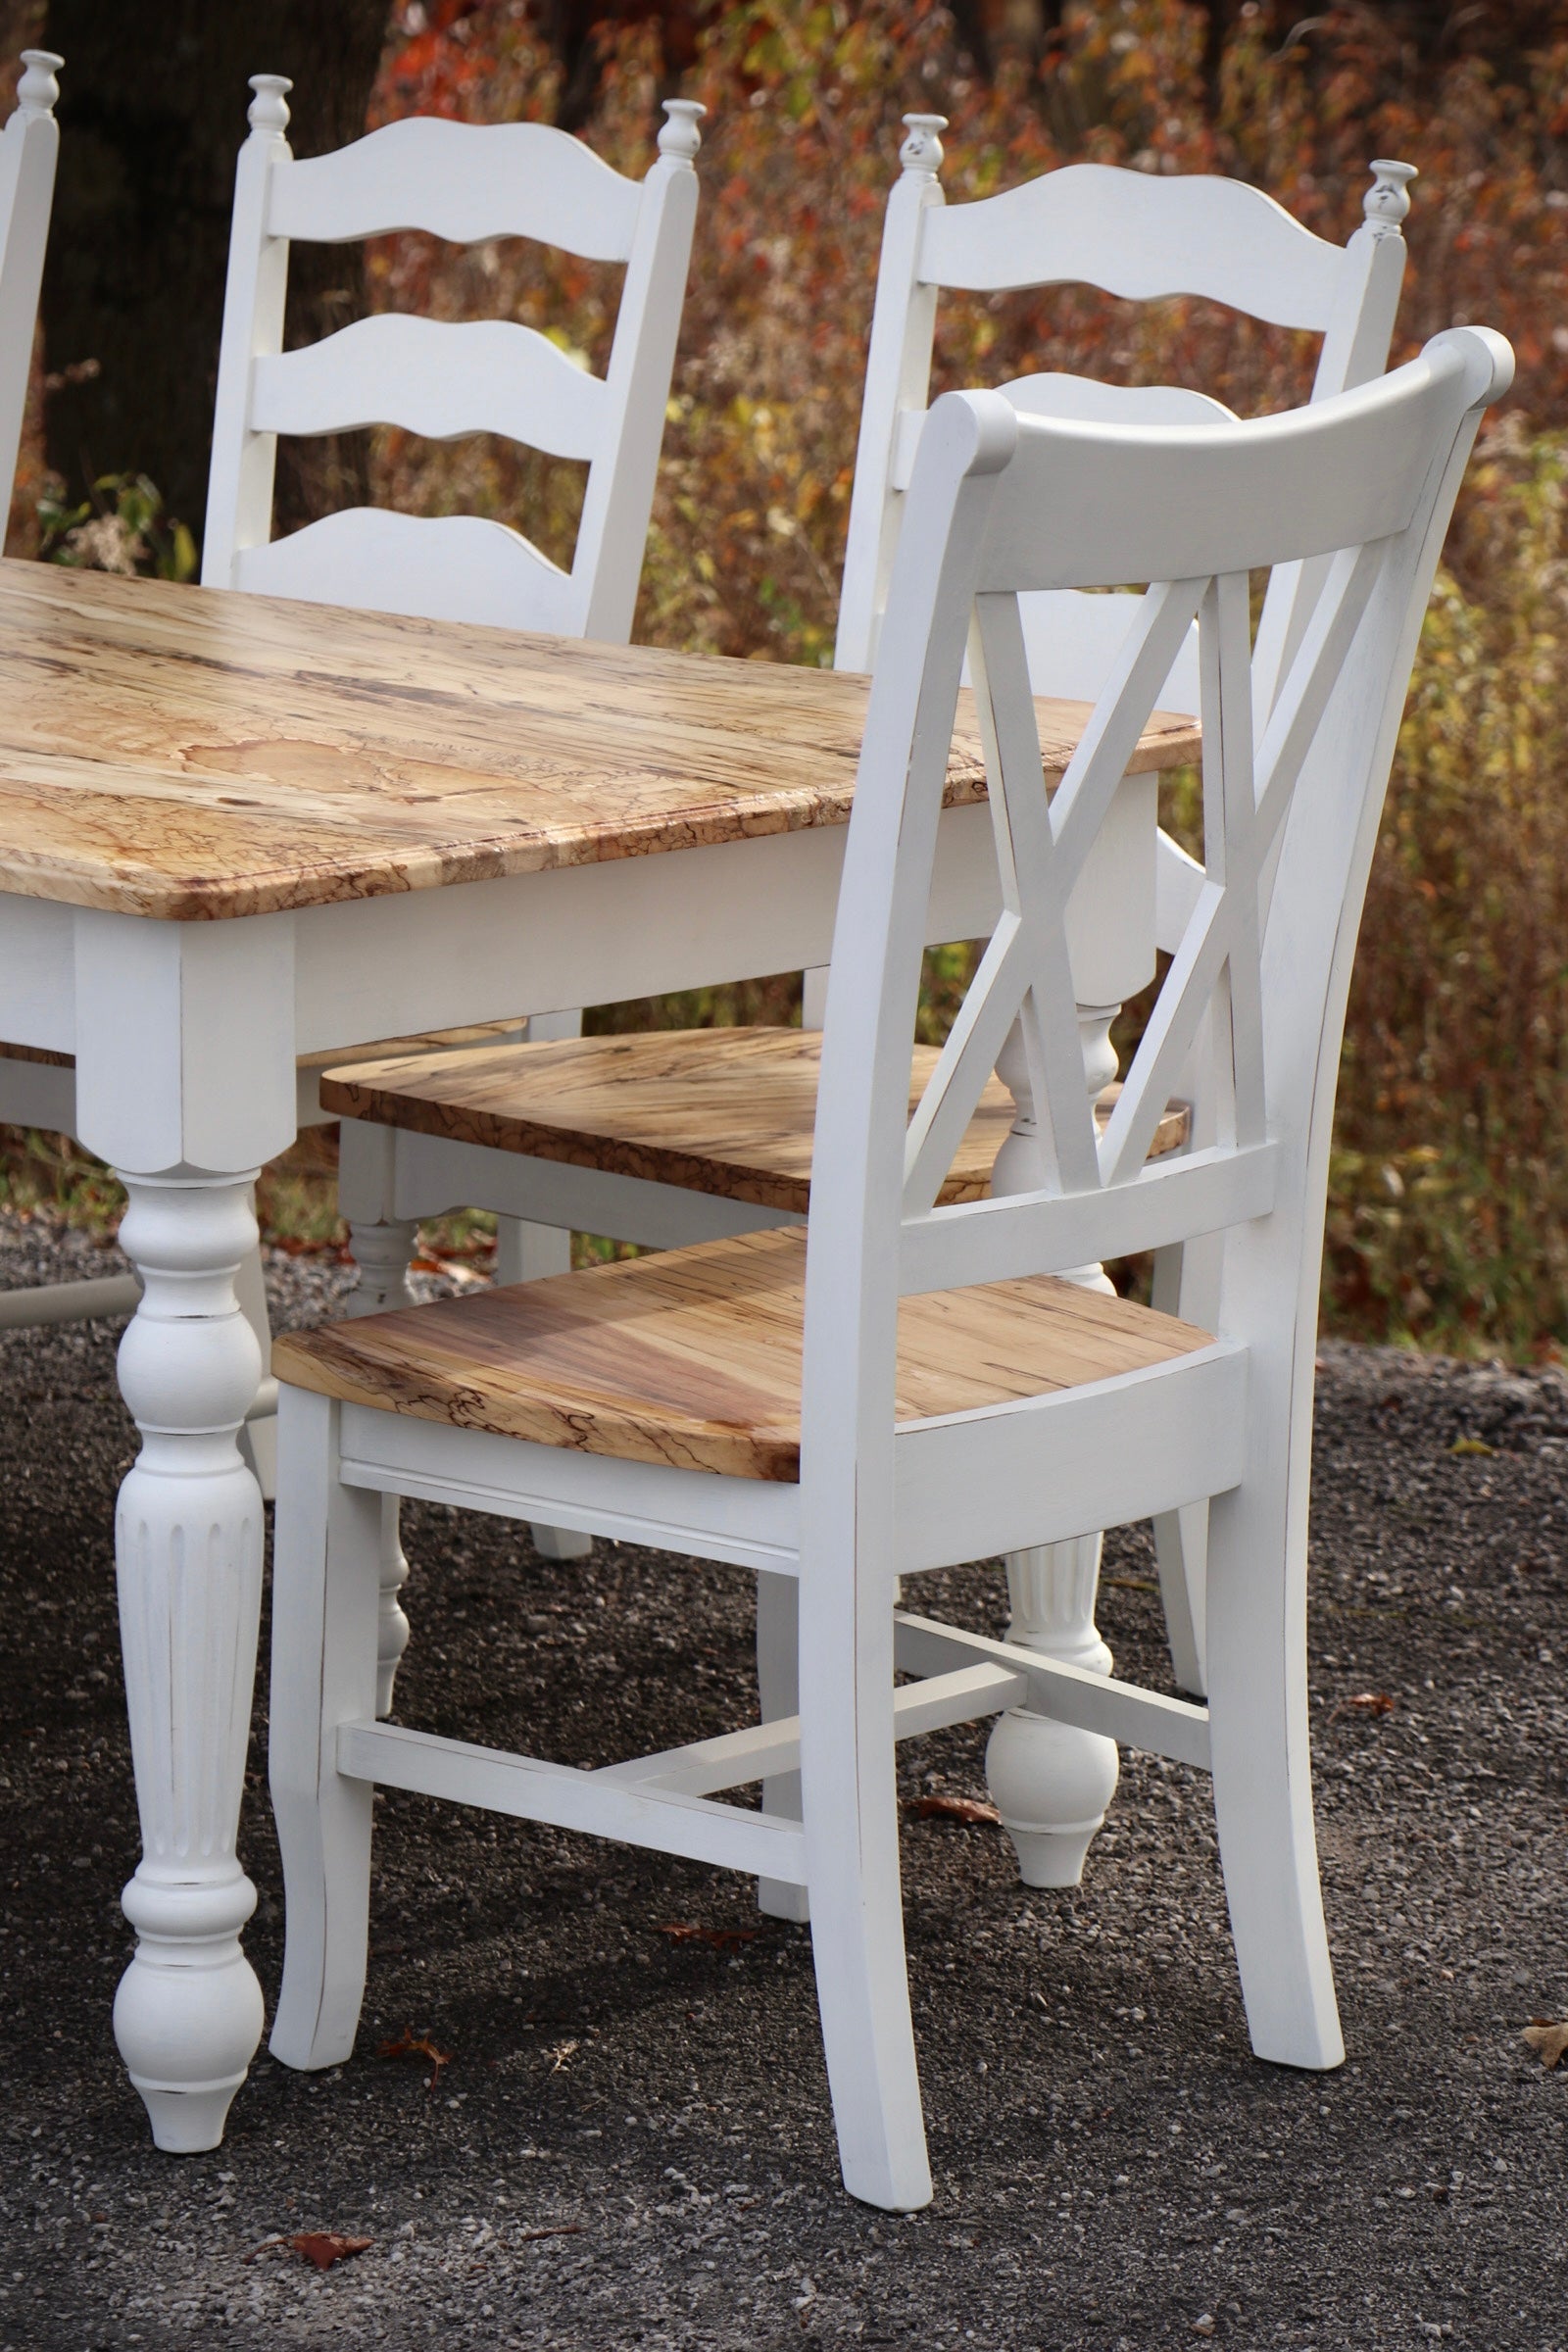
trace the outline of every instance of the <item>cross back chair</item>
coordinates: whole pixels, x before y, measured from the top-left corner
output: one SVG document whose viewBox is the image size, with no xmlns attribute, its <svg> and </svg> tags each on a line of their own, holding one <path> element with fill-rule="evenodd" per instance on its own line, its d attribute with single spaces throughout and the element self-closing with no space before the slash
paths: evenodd
<svg viewBox="0 0 1568 2352">
<path fill-rule="evenodd" d="M 910 480 L 872 685 L 833 946 L 808 1229 L 755 1233 L 280 1340 L 284 1466 L 275 1549 L 270 1771 L 288 1900 L 284 1973 L 271 2048 L 288 2065 L 329 2067 L 350 2056 L 365 1984 L 374 1786 L 396 1786 L 805 1886 L 844 2182 L 872 2205 L 916 2208 L 931 2196 L 904 1958 L 894 1762 L 898 1739 L 1016 1704 L 1212 1770 L 1222 1866 L 1252 2047 L 1264 2059 L 1321 2069 L 1344 2057 L 1314 1857 L 1305 1686 L 1306 1528 L 1317 1281 L 1336 1071 L 1357 921 L 1415 645 L 1446 527 L 1482 411 L 1512 374 L 1502 339 L 1466 328 L 1382 381 L 1286 416 L 1217 427 L 1121 429 L 1022 416 L 997 393 L 950 394 L 931 411 Z M 799 1715 L 592 1772 L 376 1722 L 379 1509 L 389 1491 L 507 1516 L 548 1518 L 799 1582 Z M 897 1606 L 899 1577 L 1147 1515 L 1211 1496 L 1211 1683 L 1207 1706 L 1151 1693 Z M 1109 1123 L 1098 1134 L 1082 1082 L 1068 906 L 1096 836 L 1129 787 L 1127 760 L 1192 620 L 1200 622 L 1205 849 L 1187 926 Z M 982 717 L 1004 901 L 1002 918 L 911 1118 L 907 1083 L 933 855 L 966 640 Z M 1067 774 L 1048 808 L 1018 599 L 1023 592 L 1152 583 Z M 1198 1232 L 1224 1236 L 1220 1307 L 1210 1330 L 1055 1278 L 1087 1257 L 1170 1250 Z M 942 1204 L 945 1173 L 1011 1036 L 1034 1116 L 1002 1195 Z M 1261 729 L 1253 729 L 1249 572 L 1311 560 L 1326 564 L 1325 583 Z M 1196 1050 L 1212 1057 L 1218 1132 L 1201 1152 L 1149 1160 L 1173 1077 Z M 800 1820 L 715 1802 L 720 1790 L 799 1771 Z"/>
<path fill-rule="evenodd" d="M 645 1246 L 666 1247 L 804 1217 L 808 1188 L 823 978 L 807 973 L 804 1028 L 551 1043 L 489 1041 L 457 1055 L 415 1054 L 327 1074 L 321 1102 L 343 1120 L 339 1194 L 363 1274 L 355 1312 L 400 1303 L 419 1220 L 464 1203 L 499 1212 L 498 1279 L 550 1269 L 538 1236 L 570 1225 Z M 1102 167 L 1069 167 L 994 197 L 949 209 L 940 180 L 942 117 L 911 114 L 886 217 L 864 390 L 835 662 L 839 668 L 870 668 L 903 505 L 926 408 L 939 294 L 1086 281 L 1137 300 L 1188 291 L 1323 337 L 1314 397 L 1347 388 L 1384 367 L 1402 280 L 1410 165 L 1376 162 L 1362 224 L 1343 249 L 1309 233 L 1257 188 L 1221 178 L 1167 178 Z M 1036 691 L 1094 701 L 1131 622 L 1130 598 L 1064 590 L 1026 596 L 1021 605 Z M 1200 394 L 1176 387 L 1125 387 L 1044 373 L 1003 387 L 1018 411 L 1146 424 L 1222 422 L 1229 412 Z M 1202 1690 L 1202 1505 L 1162 1520 L 1155 1533 L 1176 1674 L 1183 1689 Z M 1116 1070 L 1108 1040 L 1123 957 L 1083 961 L 1087 1090 L 1100 1099 Z M 1161 836 L 1157 863 L 1159 945 L 1176 935 L 1196 880 L 1190 860 Z M 966 1147 L 967 1180 L 983 1192 L 1011 1115 L 999 1085 Z M 1212 1288 L 1212 1252 L 1200 1246 L 1165 1277 L 1173 1301 L 1202 1320 Z M 1125 882 L 1106 845 L 1103 881 L 1086 876 L 1085 931 L 1098 892 L 1107 943 L 1124 932 Z M 1197 709 L 1196 630 L 1188 630 L 1160 698 L 1178 709 Z M 783 1701 L 794 1704 L 789 1608 L 764 1641 Z M 384 1704 L 409 1625 L 396 1592 L 388 1588 Z M 1296 606 L 1301 576 L 1286 565 L 1267 608 L 1271 634 Z M 1076 1878 L 1088 1839 L 1074 1835 L 1051 1867 L 1054 1878 Z M 1109 1662 L 1092 1623 L 1093 1576 L 1079 1652 Z M 1158 1151 L 1177 1149 L 1189 1132 L 1172 1118 L 1155 1138 Z M 1266 635 L 1257 671 L 1276 665 L 1285 648 Z M 1040 1805 L 1026 1792 L 1020 1819 L 1040 1819 Z"/>
</svg>

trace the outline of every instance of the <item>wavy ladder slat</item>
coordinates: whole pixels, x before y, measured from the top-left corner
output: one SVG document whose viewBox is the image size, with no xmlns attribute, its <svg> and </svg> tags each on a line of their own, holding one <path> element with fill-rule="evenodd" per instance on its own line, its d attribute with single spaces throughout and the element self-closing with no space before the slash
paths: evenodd
<svg viewBox="0 0 1568 2352">
<path fill-rule="evenodd" d="M 503 318 L 459 322 L 387 313 L 359 320 L 313 345 L 256 360 L 253 375 L 252 429 L 310 436 L 383 423 L 439 441 L 481 432 L 498 433 L 559 458 L 590 462 L 604 444 L 608 390 L 605 381 L 571 360 L 544 334 Z"/>
</svg>

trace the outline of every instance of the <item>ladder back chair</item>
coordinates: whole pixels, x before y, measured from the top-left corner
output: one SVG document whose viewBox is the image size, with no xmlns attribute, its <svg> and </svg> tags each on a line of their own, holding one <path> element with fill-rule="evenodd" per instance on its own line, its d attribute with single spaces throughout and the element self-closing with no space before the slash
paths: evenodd
<svg viewBox="0 0 1568 2352">
<path fill-rule="evenodd" d="M 448 619 L 626 641 L 632 624 L 697 209 L 700 104 L 666 100 L 657 158 L 643 182 L 622 177 L 568 134 L 538 123 L 481 126 L 418 118 L 394 122 L 328 156 L 296 160 L 287 143 L 286 76 L 251 76 L 250 133 L 238 156 L 202 565 L 202 584 Z M 289 252 L 293 241 L 355 241 L 398 228 L 421 228 L 460 243 L 522 235 L 626 270 L 607 376 L 586 373 L 536 329 L 500 319 L 459 323 L 382 313 L 296 351 L 281 350 Z M 491 429 L 590 468 L 571 569 L 554 565 L 518 530 L 473 516 L 417 517 L 371 508 L 334 514 L 277 541 L 270 534 L 277 437 L 324 433 L 386 421 L 437 439 Z M 0 1111 L 20 1122 L 73 1131 L 75 1088 L 69 1056 L 0 1063 Z M 131 1275 L 16 1296 L 15 1321 L 129 1311 L 140 1290 Z M 247 1452 L 271 1494 L 274 1391 L 266 1381 L 246 1426 Z M 565 1265 L 569 1236 L 517 1230 L 513 1243 L 531 1272 Z M 253 1252 L 240 1271 L 241 1299 L 266 1351 L 270 1339 L 260 1258 Z M 523 1030 L 522 1020 L 378 1045 L 442 1050 Z M 300 1068 L 299 1123 L 320 1124 L 319 1070 L 342 1051 L 314 1056 Z M 553 1014 L 541 1033 L 569 1034 L 575 1016 Z M 0 296 L 11 296 L 10 243 Z M 0 143 L 2 169 L 16 122 Z"/>
<path fill-rule="evenodd" d="M 16 105 L 0 137 L 0 487 L 1 513 L 10 511 L 24 421 L 58 157 L 59 132 L 55 115 L 63 58 L 39 49 L 24 50 Z M 74 1118 L 74 1072 L 68 1055 L 5 1043 L 0 1044 L 0 1122 L 71 1133 Z M 128 1273 L 12 1291 L 0 1296 L 0 1330 L 33 1327 L 131 1311 L 141 1295 L 136 1278 Z"/>
<path fill-rule="evenodd" d="M 286 1954 L 271 2049 L 291 2066 L 333 2067 L 351 2055 L 366 1979 L 373 1788 L 399 1786 L 808 1887 L 821 2025 L 845 2184 L 872 2205 L 913 2209 L 931 2196 L 904 1955 L 895 1774 L 897 1739 L 1017 1705 L 1210 1769 L 1231 1923 L 1254 2052 L 1291 2067 L 1331 2068 L 1344 2057 L 1315 1864 L 1307 1740 L 1304 1576 L 1317 1285 L 1337 1063 L 1359 911 L 1416 643 L 1445 530 L 1482 411 L 1512 374 L 1502 339 L 1466 328 L 1383 380 L 1282 416 L 1213 427 L 1118 428 L 1022 416 L 998 393 L 950 394 L 933 409 L 913 467 L 876 661 L 833 945 L 808 1228 L 754 1233 L 280 1340 L 283 1450 L 274 1570 L 271 1777 L 287 1897 Z M 376 1721 L 380 1498 L 389 1492 L 614 1535 L 799 1583 L 800 1708 L 790 1717 L 590 1772 Z M 1168 1698 L 900 1608 L 896 1583 L 949 1563 L 1211 1499 L 1209 1702 Z M 1193 619 L 1200 625 L 1205 834 L 1200 891 L 1118 1102 L 1099 1133 L 1082 1083 L 1069 904 L 1096 837 L 1127 791 L 1126 762 Z M 1002 918 L 910 1117 L 909 1059 L 938 821 L 966 642 L 972 649 L 1004 898 Z M 1024 592 L 1150 583 L 1068 773 L 1048 806 L 1018 599 Z M 1208 1329 L 1056 1278 L 1089 1257 L 1170 1250 L 1200 1232 L 1224 1237 L 1219 1310 Z M 1326 579 L 1261 728 L 1253 728 L 1249 572 L 1321 560 Z M 944 1200 L 945 1179 L 1002 1057 L 1032 1114 L 989 1199 Z M 1212 1057 L 1217 1135 L 1202 1151 L 1149 1159 L 1174 1077 L 1196 1051 Z M 799 1773 L 799 1819 L 715 1802 L 721 1790 Z"/>
<path fill-rule="evenodd" d="M 533 1270 L 509 1245 L 517 1220 L 575 1226 L 644 1246 L 666 1247 L 804 1216 L 809 1172 L 823 973 L 807 974 L 804 1030 L 482 1045 L 456 1058 L 428 1054 L 328 1075 L 321 1100 L 342 1118 L 341 1200 L 363 1274 L 357 1306 L 368 1312 L 403 1300 L 418 1219 L 465 1203 L 500 1213 L 499 1280 Z M 1257 188 L 1221 178 L 1167 178 L 1102 167 L 1067 167 L 993 198 L 948 209 L 940 180 L 942 117 L 910 116 L 884 227 L 854 488 L 835 665 L 869 669 L 899 521 L 927 402 L 939 291 L 1014 289 L 1084 280 L 1137 300 L 1189 291 L 1324 337 L 1313 395 L 1339 391 L 1383 368 L 1402 281 L 1409 165 L 1377 162 L 1362 223 L 1343 249 L 1312 235 Z M 1035 691 L 1094 701 L 1131 622 L 1130 598 L 1057 590 L 1022 599 Z M 1126 387 L 1045 373 L 1004 387 L 1019 412 L 1146 424 L 1223 421 L 1229 413 L 1201 394 L 1175 387 Z M 1162 1520 L 1155 1533 L 1178 1683 L 1202 1690 L 1202 1504 Z M 1045 1831 L 1039 1783 L 1063 1784 L 1065 1740 L 1029 1771 L 1004 1813 L 1028 1872 L 1061 1884 L 1077 1878 L 1088 1842 L 1077 1817 L 1102 1818 L 1108 1789 L 1068 1806 L 1071 1832 Z M 1106 983 L 1085 999 L 1085 1085 L 1098 1100 L 1116 1075 L 1108 1029 L 1125 989 Z M 1159 944 L 1176 935 L 1197 878 L 1190 860 L 1161 837 L 1157 864 Z M 1172 1302 L 1201 1320 L 1211 1309 L 1213 1249 L 1201 1243 L 1166 1277 Z M 1001 1088 L 969 1145 L 970 1176 L 983 1190 L 1006 1125 L 997 1126 Z M 1197 709 L 1196 630 L 1176 652 L 1162 700 Z M 1093 1625 L 1093 1570 L 1066 1642 L 1076 1656 L 1111 1662 Z M 766 1638 L 786 1698 L 794 1689 L 788 1622 Z M 1288 565 L 1269 607 L 1271 630 L 1300 582 Z M 386 1638 L 401 1655 L 408 1620 L 389 1594 Z M 1156 1138 L 1162 1152 L 1187 1140 L 1171 1120 Z M 1110 892 L 1119 887 L 1108 844 L 1102 862 Z M 1098 1749 L 1102 1783 L 1111 1752 Z"/>
</svg>

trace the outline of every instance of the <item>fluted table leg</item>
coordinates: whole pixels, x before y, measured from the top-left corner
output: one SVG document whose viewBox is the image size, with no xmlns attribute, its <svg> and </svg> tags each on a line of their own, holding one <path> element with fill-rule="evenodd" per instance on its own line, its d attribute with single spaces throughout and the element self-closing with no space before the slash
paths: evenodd
<svg viewBox="0 0 1568 2352">
<path fill-rule="evenodd" d="M 115 1999 L 116 2039 L 161 2148 L 183 2153 L 216 2146 L 262 2032 L 263 1994 L 238 1940 L 257 1897 L 235 1854 L 258 1631 L 264 1527 L 261 1492 L 236 1444 L 262 1371 L 259 1344 L 235 1295 L 235 1275 L 256 1240 L 251 1170 L 238 1175 L 123 1176 L 129 1202 L 120 1238 L 146 1287 L 119 1353 L 121 1388 L 143 1438 L 141 1450 L 121 1491 L 117 1523 L 119 1600 L 143 1856 L 122 1899 L 139 1943 Z"/>
</svg>

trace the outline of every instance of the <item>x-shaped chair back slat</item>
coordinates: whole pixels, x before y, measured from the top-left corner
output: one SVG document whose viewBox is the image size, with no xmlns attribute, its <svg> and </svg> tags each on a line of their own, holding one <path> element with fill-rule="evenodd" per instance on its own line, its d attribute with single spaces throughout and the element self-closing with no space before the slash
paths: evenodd
<svg viewBox="0 0 1568 2352">
<path fill-rule="evenodd" d="M 1183 430 L 1110 428 L 1019 418 L 997 394 L 952 395 L 933 412 L 917 464 L 869 713 L 836 931 L 818 1118 L 808 1282 L 806 1427 L 819 1383 L 858 1419 L 891 1405 L 892 1315 L 897 1296 L 1059 1269 L 1255 1222 L 1291 1198 L 1281 1232 L 1309 1231 L 1301 1206 L 1322 1152 L 1358 909 L 1417 635 L 1448 514 L 1481 411 L 1506 373 L 1506 348 L 1477 330 L 1455 330 L 1389 378 L 1283 417 Z M 1187 916 L 1113 1112 L 1100 1134 L 1085 1088 L 1069 909 L 1169 667 L 1196 614 L 1201 646 L 1203 851 Z M 980 714 L 1000 879 L 1001 916 L 920 1102 L 907 1114 L 907 1064 L 942 789 L 966 644 Z M 1153 577 L 1062 782 L 1048 800 L 1017 597 L 1044 586 L 1120 587 Z M 998 1062 L 1015 1097 L 1029 1181 L 986 1201 L 935 1206 L 944 1175 Z M 1256 733 L 1250 574 L 1282 564 L 1317 564 L 1321 586 Z M 1153 1132 L 1194 1054 L 1210 1057 L 1217 1131 L 1201 1150 L 1151 1163 Z M 846 1297 L 855 1295 L 861 1338 L 887 1359 L 852 1408 L 842 1385 L 870 1359 L 845 1341 Z"/>
</svg>

